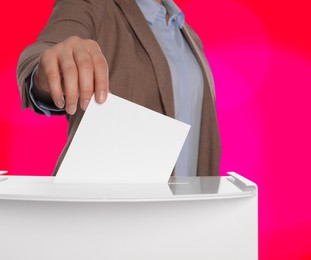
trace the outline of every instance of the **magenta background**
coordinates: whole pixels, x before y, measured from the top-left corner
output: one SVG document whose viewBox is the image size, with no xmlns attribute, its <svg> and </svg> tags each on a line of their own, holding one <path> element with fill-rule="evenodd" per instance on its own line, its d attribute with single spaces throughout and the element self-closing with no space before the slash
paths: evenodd
<svg viewBox="0 0 311 260">
<path fill-rule="evenodd" d="M 311 63 L 311 22 L 309 13 L 311 5 L 308 1 L 297 0 L 293 2 L 278 1 L 226 0 L 211 1 L 179 0 L 177 2 L 185 12 L 187 21 L 199 34 L 205 46 L 205 51 L 213 71 L 216 84 L 218 113 L 223 150 L 221 173 L 233 170 L 256 182 L 259 187 L 259 243 L 260 259 L 306 260 L 311 258 L 311 212 L 310 199 L 311 171 L 309 167 L 311 139 L 310 107 Z M 35 40 L 36 36 L 45 24 L 53 6 L 53 0 L 34 1 L 3 2 L 0 13 L 1 34 L 0 67 L 0 169 L 9 170 L 10 174 L 35 175 L 50 175 L 59 154 L 66 140 L 66 130 L 67 124 L 65 118 L 50 118 L 39 116 L 28 110 L 22 112 L 15 76 L 15 69 L 19 55 L 23 48 Z"/>
</svg>

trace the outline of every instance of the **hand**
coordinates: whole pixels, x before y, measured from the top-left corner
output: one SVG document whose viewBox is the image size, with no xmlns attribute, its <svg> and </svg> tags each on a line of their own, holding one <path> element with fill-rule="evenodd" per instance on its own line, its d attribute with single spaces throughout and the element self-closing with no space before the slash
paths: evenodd
<svg viewBox="0 0 311 260">
<path fill-rule="evenodd" d="M 95 41 L 86 39 L 80 39 L 79 37 L 73 36 L 60 43 L 53 46 L 44 51 L 40 58 L 38 69 L 34 78 L 34 95 L 43 99 L 53 101 L 58 108 L 62 108 L 66 105 L 66 112 L 71 115 L 76 114 L 78 99 L 80 99 L 80 105 L 83 110 L 87 108 L 89 101 L 95 91 L 95 100 L 99 103 L 103 103 L 106 99 L 109 90 L 108 83 L 108 66 L 106 60 L 101 51 L 99 46 Z"/>
</svg>

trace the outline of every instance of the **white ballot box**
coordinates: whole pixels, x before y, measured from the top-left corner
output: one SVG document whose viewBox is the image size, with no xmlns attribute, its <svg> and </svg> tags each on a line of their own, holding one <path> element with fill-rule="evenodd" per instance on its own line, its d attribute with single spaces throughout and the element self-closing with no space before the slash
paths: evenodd
<svg viewBox="0 0 311 260">
<path fill-rule="evenodd" d="M 184 260 L 258 260 L 258 207 L 257 186 L 252 182 L 235 173 L 229 173 L 230 176 L 218 177 L 171 177 L 169 183 L 161 184 L 77 184 L 53 183 L 53 177 L 0 176 L 0 259 L 7 260 L 27 259 L 32 260 L 54 260 L 58 259 L 83 260 Z"/>
</svg>

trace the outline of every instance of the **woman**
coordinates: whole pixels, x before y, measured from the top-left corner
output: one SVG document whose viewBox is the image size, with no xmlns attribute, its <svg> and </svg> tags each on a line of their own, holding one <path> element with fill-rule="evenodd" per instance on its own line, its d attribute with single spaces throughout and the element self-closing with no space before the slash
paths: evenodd
<svg viewBox="0 0 311 260">
<path fill-rule="evenodd" d="M 205 58 L 202 45 L 198 37 L 184 21 L 184 15 L 173 1 L 145 0 L 58 0 L 48 23 L 34 44 L 25 49 L 21 56 L 18 66 L 17 75 L 24 108 L 30 107 L 38 113 L 53 114 L 67 114 L 69 122 L 69 136 L 67 144 L 59 160 L 54 175 L 66 152 L 91 97 L 95 93 L 96 101 L 100 103 L 104 102 L 109 91 L 114 94 L 146 107 L 184 122 L 192 126 L 175 168 L 174 175 L 193 176 L 219 175 L 220 144 L 215 107 L 214 85 L 209 66 Z"/>
</svg>

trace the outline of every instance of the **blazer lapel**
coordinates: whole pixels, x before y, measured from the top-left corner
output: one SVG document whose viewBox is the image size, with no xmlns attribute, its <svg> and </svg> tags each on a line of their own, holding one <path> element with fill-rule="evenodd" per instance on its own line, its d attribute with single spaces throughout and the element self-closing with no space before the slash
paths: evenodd
<svg viewBox="0 0 311 260">
<path fill-rule="evenodd" d="M 215 175 L 219 175 L 219 162 L 221 150 L 220 145 L 220 141 L 218 128 L 216 111 L 215 102 L 215 96 L 214 83 L 212 75 L 209 64 L 206 60 L 203 52 L 195 41 L 188 28 L 186 24 L 182 30 L 200 65 L 203 73 L 204 81 L 204 91 L 202 112 L 201 121 L 200 144 L 199 149 L 199 153 L 197 174 L 198 176 Z"/>
<path fill-rule="evenodd" d="M 212 98 L 213 102 L 215 102 L 215 86 L 211 70 L 209 65 L 203 53 L 195 42 L 193 38 L 190 34 L 189 29 L 188 30 L 187 25 L 182 27 L 182 31 L 189 45 L 197 59 L 201 68 L 204 73 L 203 72 L 204 77 L 204 81 L 208 83 L 210 94 Z"/>
<path fill-rule="evenodd" d="M 130 25 L 144 48 L 148 54 L 152 62 L 158 83 L 160 93 L 164 108 L 165 114 L 171 117 L 175 117 L 174 107 L 174 103 L 172 81 L 169 66 L 162 50 L 149 26 L 135 1 L 133 0 L 114 0 L 123 12 Z"/>
</svg>

